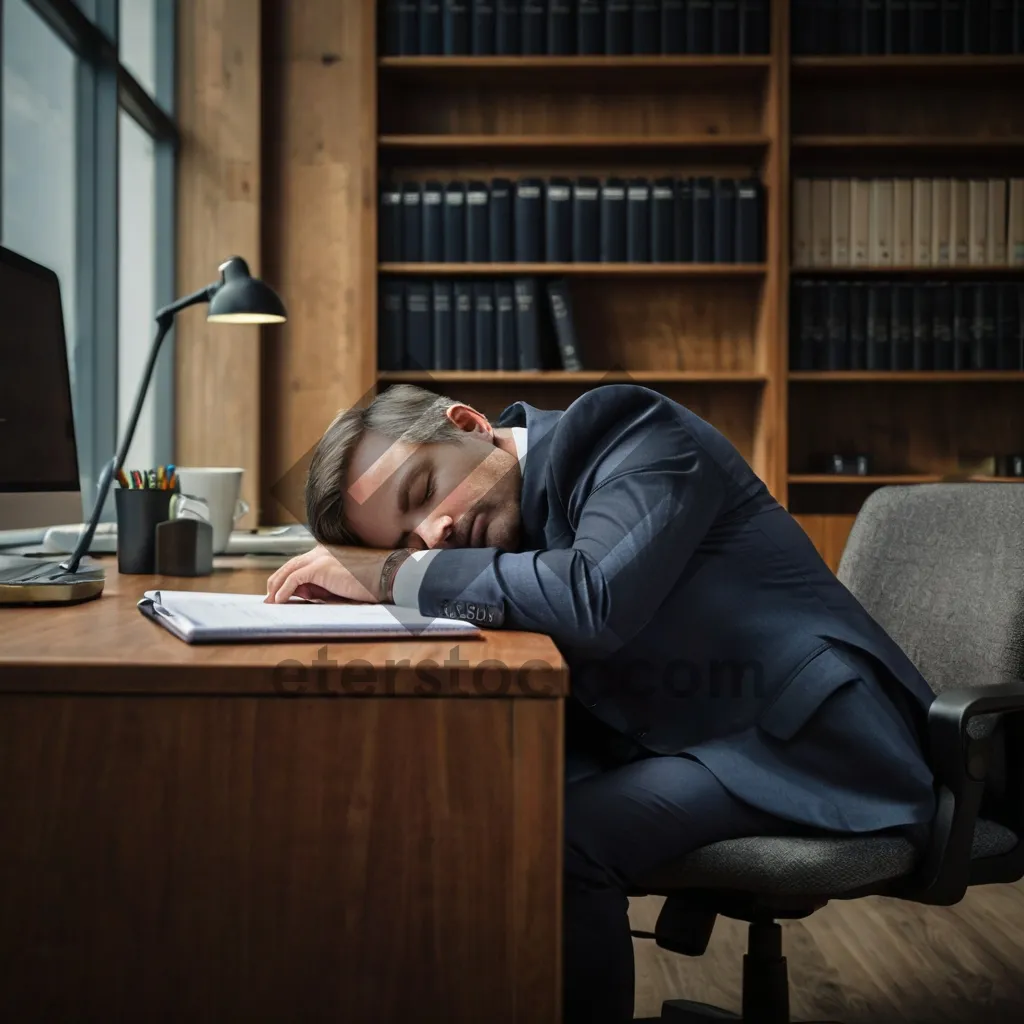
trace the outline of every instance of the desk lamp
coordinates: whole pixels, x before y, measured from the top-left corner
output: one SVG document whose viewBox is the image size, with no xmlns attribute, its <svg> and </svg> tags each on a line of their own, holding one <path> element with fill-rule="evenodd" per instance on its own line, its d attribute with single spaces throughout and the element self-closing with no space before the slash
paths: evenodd
<svg viewBox="0 0 1024 1024">
<path fill-rule="evenodd" d="M 60 576 L 49 580 L 68 594 L 68 600 L 78 601 L 99 595 L 103 587 L 103 570 L 91 567 L 79 569 L 80 563 L 90 546 L 113 480 L 122 467 L 131 443 L 148 389 L 159 350 L 178 312 L 192 305 L 209 302 L 207 321 L 213 323 L 257 324 L 284 322 L 287 315 L 282 301 L 270 287 L 250 274 L 248 266 L 242 258 L 234 255 L 221 265 L 219 280 L 158 310 L 156 314 L 157 330 L 122 441 L 114 457 L 101 473 L 96 501 L 86 528 L 70 558 L 59 565 Z"/>
</svg>

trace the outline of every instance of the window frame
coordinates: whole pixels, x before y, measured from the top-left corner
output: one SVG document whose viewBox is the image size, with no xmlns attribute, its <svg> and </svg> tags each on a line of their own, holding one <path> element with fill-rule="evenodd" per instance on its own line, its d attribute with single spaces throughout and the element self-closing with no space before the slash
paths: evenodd
<svg viewBox="0 0 1024 1024">
<path fill-rule="evenodd" d="M 119 60 L 119 0 L 89 0 L 87 12 L 70 0 L 23 0 L 78 58 L 76 109 L 77 250 L 76 255 L 76 399 L 75 416 L 84 517 L 91 511 L 99 476 L 118 445 L 118 387 L 135 390 L 138 381 L 118 381 L 119 175 L 120 151 L 119 112 L 124 109 L 153 140 L 155 157 L 156 249 L 154 256 L 154 290 L 158 307 L 173 301 L 175 281 L 175 167 L 180 138 L 174 119 L 176 44 L 176 0 L 155 0 L 155 95 L 151 94 Z M 170 345 L 165 347 L 156 365 L 150 391 L 152 411 L 156 463 L 173 461 L 174 442 L 174 363 Z M 104 518 L 113 519 L 113 491 L 104 510 Z M 0 29 L 2 33 L 4 0 L 0 0 Z M 2 76 L 0 72 L 0 114 L 2 118 Z"/>
</svg>

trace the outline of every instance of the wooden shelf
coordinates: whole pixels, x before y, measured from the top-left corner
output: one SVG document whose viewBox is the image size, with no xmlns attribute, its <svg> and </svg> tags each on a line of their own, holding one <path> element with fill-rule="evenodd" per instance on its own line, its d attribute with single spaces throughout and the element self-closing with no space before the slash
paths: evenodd
<svg viewBox="0 0 1024 1024">
<path fill-rule="evenodd" d="M 794 382 L 824 382 L 833 383 L 852 382 L 893 383 L 907 382 L 922 383 L 976 383 L 1011 382 L 1024 383 L 1024 371 L 876 371 L 857 370 L 853 371 L 794 371 L 789 374 L 789 381 Z"/>
<path fill-rule="evenodd" d="M 845 134 L 841 135 L 795 135 L 790 142 L 793 149 L 816 150 L 848 149 L 901 150 L 935 150 L 977 152 L 1024 149 L 1024 136 L 993 136 L 901 135 L 867 135 Z"/>
<path fill-rule="evenodd" d="M 956 72 L 978 73 L 986 75 L 1001 73 L 1024 73 L 1024 57 L 1015 55 L 969 55 L 959 54 L 939 55 L 926 55 L 801 56 L 792 58 L 792 74 L 801 78 L 840 77 L 851 73 L 861 76 L 866 72 L 905 77 Z"/>
<path fill-rule="evenodd" d="M 1017 483 L 1024 482 L 1024 478 L 984 476 L 972 476 L 968 478 L 958 478 L 937 474 L 889 474 L 860 476 L 856 475 L 821 474 L 790 474 L 788 483 L 798 485 L 830 485 L 834 484 L 872 486 L 945 482 L 984 482 Z"/>
<path fill-rule="evenodd" d="M 378 266 L 381 273 L 412 275 L 470 275 L 474 276 L 501 275 L 539 275 L 625 277 L 660 277 L 669 276 L 711 278 L 740 277 L 755 277 L 763 275 L 767 268 L 762 264 L 612 263 L 383 263 Z"/>
<path fill-rule="evenodd" d="M 796 277 L 827 276 L 860 277 L 876 277 L 919 276 L 939 279 L 961 277 L 1024 275 L 1024 264 L 1016 265 L 1002 265 L 905 266 L 863 266 L 791 267 L 791 276 Z"/>
<path fill-rule="evenodd" d="M 428 383 L 481 383 L 582 384 L 614 382 L 652 383 L 694 383 L 763 384 L 767 379 L 764 374 L 744 371 L 574 371 L 547 370 L 543 371 L 380 371 L 377 378 L 382 382 Z"/>
<path fill-rule="evenodd" d="M 623 149 L 644 150 L 667 149 L 690 150 L 753 150 L 762 149 L 770 145 L 770 136 L 757 134 L 739 135 L 688 134 L 684 135 L 563 135 L 436 134 L 424 135 L 409 134 L 404 135 L 381 135 L 378 140 L 381 148 L 395 150 L 526 150 Z"/>
</svg>

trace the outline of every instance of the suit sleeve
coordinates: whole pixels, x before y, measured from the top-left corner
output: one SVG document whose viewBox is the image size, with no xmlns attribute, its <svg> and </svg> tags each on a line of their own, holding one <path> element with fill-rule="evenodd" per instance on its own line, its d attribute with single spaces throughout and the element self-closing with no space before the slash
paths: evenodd
<svg viewBox="0 0 1024 1024">
<path fill-rule="evenodd" d="M 719 468 L 684 427 L 673 405 L 639 388 L 631 402 L 611 405 L 582 429 L 579 421 L 589 410 L 575 412 L 576 423 L 564 422 L 550 452 L 558 496 L 575 531 L 572 547 L 511 553 L 495 549 L 448 549 L 434 552 L 419 583 L 418 602 L 421 614 L 475 620 L 486 628 L 506 628 L 544 633 L 566 646 L 610 653 L 625 644 L 650 621 L 714 521 L 724 499 L 725 487 Z"/>
</svg>

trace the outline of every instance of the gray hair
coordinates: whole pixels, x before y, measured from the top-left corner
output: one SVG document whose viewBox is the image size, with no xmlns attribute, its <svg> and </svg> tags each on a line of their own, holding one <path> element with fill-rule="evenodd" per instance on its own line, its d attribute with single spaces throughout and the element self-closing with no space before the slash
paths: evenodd
<svg viewBox="0 0 1024 1024">
<path fill-rule="evenodd" d="M 465 439 L 465 433 L 448 419 L 445 411 L 457 402 L 452 399 L 413 385 L 395 384 L 380 394 L 366 407 L 344 410 L 335 417 L 314 450 L 308 473 L 305 490 L 307 520 L 310 531 L 319 543 L 337 545 L 361 545 L 346 519 L 343 502 L 347 477 L 354 451 L 367 432 L 377 432 L 391 441 L 412 444 L 457 442 Z"/>
</svg>

